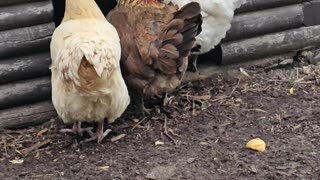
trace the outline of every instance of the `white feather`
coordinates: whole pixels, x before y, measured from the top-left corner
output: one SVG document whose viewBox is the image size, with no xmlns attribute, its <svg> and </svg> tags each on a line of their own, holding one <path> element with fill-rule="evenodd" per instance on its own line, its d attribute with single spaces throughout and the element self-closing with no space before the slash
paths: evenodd
<svg viewBox="0 0 320 180">
<path fill-rule="evenodd" d="M 233 18 L 235 9 L 239 8 L 247 0 L 164 0 L 165 4 L 171 2 L 181 7 L 191 2 L 197 2 L 200 4 L 202 11 L 201 13 L 203 17 L 202 31 L 196 38 L 196 44 L 201 46 L 200 53 L 205 53 L 209 51 L 219 44 L 223 38 L 225 38 L 227 32 L 231 26 L 231 22 Z"/>
</svg>

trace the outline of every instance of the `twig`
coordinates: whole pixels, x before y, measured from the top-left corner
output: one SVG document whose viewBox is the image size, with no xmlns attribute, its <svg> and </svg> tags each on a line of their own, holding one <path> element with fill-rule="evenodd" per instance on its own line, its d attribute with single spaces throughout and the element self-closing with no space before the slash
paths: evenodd
<svg viewBox="0 0 320 180">
<path fill-rule="evenodd" d="M 28 148 L 24 149 L 20 151 L 22 154 L 27 155 L 31 152 L 38 149 L 51 143 L 51 141 L 52 140 L 48 139 L 44 141 L 34 145 Z"/>
<path fill-rule="evenodd" d="M 132 130 L 133 130 L 143 122 L 147 117 L 144 117 L 143 119 L 134 125 L 131 129 Z"/>
<path fill-rule="evenodd" d="M 211 102 L 215 102 L 218 101 L 232 97 L 232 96 L 235 91 L 239 86 L 240 82 L 240 79 L 239 79 L 237 84 L 233 89 L 229 95 L 218 98 L 212 100 Z"/>
<path fill-rule="evenodd" d="M 16 131 L 7 129 L 0 129 L 0 133 L 9 134 L 24 134 L 24 133 L 20 131 Z"/>
<path fill-rule="evenodd" d="M 169 133 L 167 127 L 167 117 L 165 116 L 164 120 L 164 124 L 163 129 L 164 127 L 164 133 L 169 139 L 175 143 L 175 145 L 179 144 L 176 142 L 178 141 L 174 139 Z"/>
<path fill-rule="evenodd" d="M 260 112 L 267 113 L 267 111 L 257 108 L 252 108 L 254 109 L 244 109 L 242 110 L 249 111 L 255 111 Z"/>
<path fill-rule="evenodd" d="M 175 89 L 172 90 L 168 92 L 168 96 L 170 94 L 172 94 L 179 91 L 184 88 L 188 86 L 190 84 L 188 83 L 184 84 L 183 84 L 179 86 Z"/>
<path fill-rule="evenodd" d="M 271 80 L 263 79 L 263 78 L 261 79 L 269 82 L 280 82 L 287 83 L 302 84 L 314 84 L 314 82 L 312 81 L 307 81 L 303 82 L 295 80 L 295 81 L 281 80 Z"/>
<path fill-rule="evenodd" d="M 169 132 L 175 136 L 180 137 L 178 138 L 182 138 L 182 136 L 176 133 L 171 129 L 169 127 Z"/>
</svg>

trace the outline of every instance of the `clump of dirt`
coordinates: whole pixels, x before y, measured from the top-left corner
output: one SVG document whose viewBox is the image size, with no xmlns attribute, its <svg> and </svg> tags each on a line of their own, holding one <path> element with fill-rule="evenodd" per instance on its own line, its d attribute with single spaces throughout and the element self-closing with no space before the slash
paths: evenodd
<svg viewBox="0 0 320 180">
<path fill-rule="evenodd" d="M 169 95 L 173 97 L 165 108 L 152 107 L 157 110 L 147 117 L 126 114 L 114 124 L 109 127 L 114 131 L 101 144 L 93 143 L 81 143 L 84 138 L 58 133 L 64 125 L 59 121 L 53 120 L 41 126 L 15 131 L 5 130 L 1 131 L 0 152 L 0 179 L 158 179 L 320 179 L 320 89 L 319 84 L 320 66 L 311 66 L 272 70 L 267 72 L 249 71 L 250 78 L 238 74 L 233 76 L 220 75 L 201 82 L 190 83 Z M 255 137 L 263 139 L 267 144 L 267 150 L 262 153 L 254 152 L 245 148 L 246 142 Z M 288 93 L 293 87 L 293 95 Z"/>
</svg>

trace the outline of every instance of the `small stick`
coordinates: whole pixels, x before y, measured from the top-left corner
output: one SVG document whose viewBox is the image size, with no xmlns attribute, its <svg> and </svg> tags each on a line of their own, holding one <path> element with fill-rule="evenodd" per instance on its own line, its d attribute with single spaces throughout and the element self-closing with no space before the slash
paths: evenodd
<svg viewBox="0 0 320 180">
<path fill-rule="evenodd" d="M 34 145 L 28 148 L 24 149 L 20 151 L 22 154 L 27 155 L 31 152 L 35 150 L 40 149 L 42 147 L 47 145 L 51 143 L 51 141 L 52 140 L 48 139 L 44 141 Z"/>
<path fill-rule="evenodd" d="M 169 139 L 175 143 L 176 146 L 178 144 L 176 140 L 170 135 L 167 129 L 167 117 L 165 116 L 164 124 L 163 129 L 164 127 L 164 133 Z"/>
<path fill-rule="evenodd" d="M 235 91 L 239 86 L 240 82 L 240 79 L 239 79 L 237 84 L 233 89 L 229 95 L 218 98 L 212 100 L 211 102 L 214 102 L 229 98 L 232 96 Z"/>
<path fill-rule="evenodd" d="M 131 129 L 132 130 L 133 130 L 143 122 L 147 117 L 144 117 L 143 119 L 134 125 Z"/>
</svg>

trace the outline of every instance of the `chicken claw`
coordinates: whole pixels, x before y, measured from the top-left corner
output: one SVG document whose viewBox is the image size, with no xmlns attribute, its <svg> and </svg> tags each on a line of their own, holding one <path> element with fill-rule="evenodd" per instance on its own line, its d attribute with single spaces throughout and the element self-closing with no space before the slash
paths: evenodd
<svg viewBox="0 0 320 180">
<path fill-rule="evenodd" d="M 100 121 L 102 122 L 99 122 L 98 127 L 96 133 L 92 133 L 92 132 L 88 134 L 91 136 L 90 138 L 85 140 L 85 142 L 89 142 L 92 141 L 97 140 L 98 144 L 99 143 L 113 130 L 109 129 L 107 129 L 104 133 L 104 127 L 103 129 L 104 123 L 104 121 Z"/>
<path fill-rule="evenodd" d="M 171 99 L 175 98 L 173 97 L 175 96 L 168 97 L 168 92 L 165 92 L 163 100 L 163 106 L 166 106 L 170 103 Z"/>
<path fill-rule="evenodd" d="M 145 114 L 150 115 L 152 110 L 153 109 L 147 109 L 144 105 L 144 103 L 139 105 L 139 108 L 140 114 L 141 112 L 144 116 Z"/>
<path fill-rule="evenodd" d="M 151 114 L 152 109 L 147 109 L 144 104 L 144 99 L 143 97 L 139 97 L 135 102 L 136 103 L 137 111 L 145 116 L 146 114 L 149 115 Z"/>
<path fill-rule="evenodd" d="M 197 72 L 198 71 L 197 67 L 197 63 L 198 55 L 196 54 L 192 55 L 190 55 L 189 58 L 189 60 L 192 64 L 191 63 L 189 69 L 193 72 Z"/>
<path fill-rule="evenodd" d="M 83 134 L 83 132 L 88 132 L 86 133 L 92 134 L 92 127 L 86 128 L 81 128 L 81 122 L 74 122 L 73 125 L 74 126 L 70 129 L 63 129 L 59 131 L 62 133 L 72 133 L 76 135 L 79 134 L 81 137 Z"/>
</svg>

